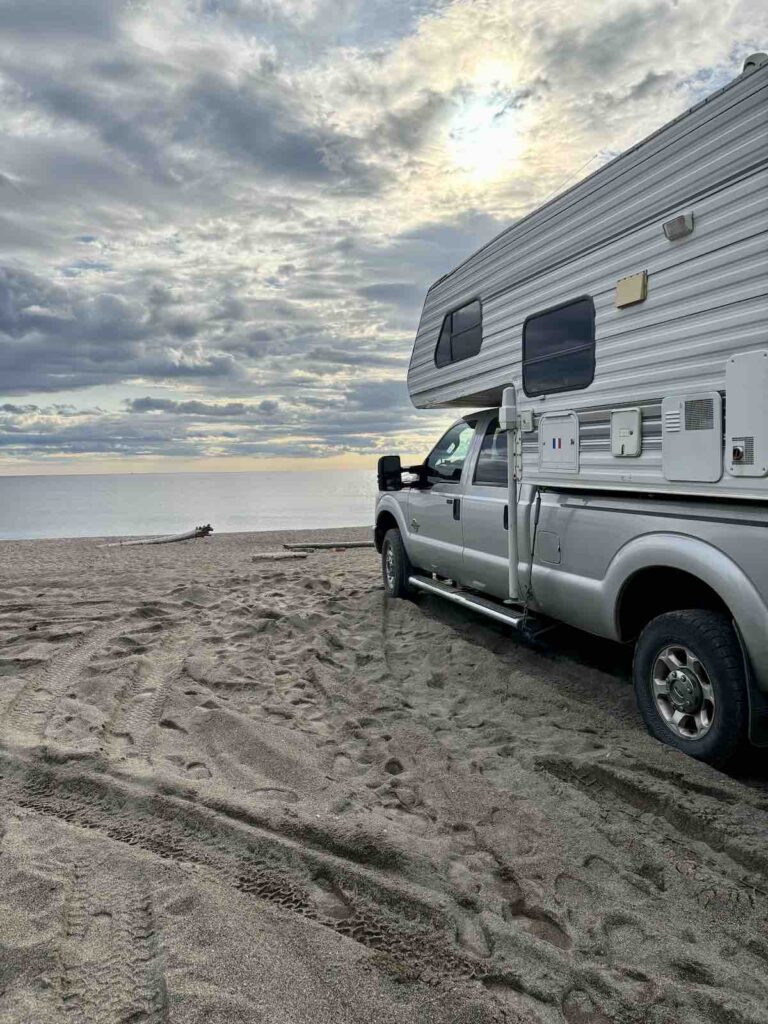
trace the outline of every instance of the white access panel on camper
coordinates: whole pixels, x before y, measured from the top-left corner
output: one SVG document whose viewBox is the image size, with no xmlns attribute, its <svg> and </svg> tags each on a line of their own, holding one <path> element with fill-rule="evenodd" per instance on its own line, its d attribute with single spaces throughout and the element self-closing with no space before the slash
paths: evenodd
<svg viewBox="0 0 768 1024">
<path fill-rule="evenodd" d="M 611 415 L 610 426 L 611 452 L 614 457 L 620 458 L 637 457 L 641 454 L 642 446 L 642 416 L 640 408 L 635 407 L 631 408 L 612 410 Z"/>
<path fill-rule="evenodd" d="M 665 397 L 662 402 L 662 452 L 663 472 L 666 479 L 671 481 L 704 482 L 717 482 L 722 475 L 722 400 L 719 392 L 706 392 L 676 397 Z"/>
<path fill-rule="evenodd" d="M 553 473 L 579 473 L 579 418 L 574 412 L 545 414 L 540 417 L 538 426 L 539 432 L 539 470 Z"/>
<path fill-rule="evenodd" d="M 735 355 L 728 360 L 726 366 L 726 419 L 727 435 L 726 454 L 728 471 L 732 476 L 763 477 L 768 474 L 768 350 L 758 350 Z"/>
</svg>

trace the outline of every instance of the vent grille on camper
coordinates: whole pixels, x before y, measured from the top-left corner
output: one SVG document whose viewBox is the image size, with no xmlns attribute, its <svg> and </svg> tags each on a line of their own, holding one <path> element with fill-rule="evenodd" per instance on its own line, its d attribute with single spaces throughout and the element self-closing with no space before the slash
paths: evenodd
<svg viewBox="0 0 768 1024">
<path fill-rule="evenodd" d="M 714 426 L 714 403 L 712 399 L 693 399 L 685 402 L 685 431 L 706 430 L 711 430 Z"/>
<path fill-rule="evenodd" d="M 743 451 L 743 455 L 738 461 L 738 465 L 754 465 L 754 436 L 746 436 L 744 437 L 733 437 L 732 444 L 734 449 L 739 448 Z"/>
<path fill-rule="evenodd" d="M 681 428 L 681 413 L 679 407 L 674 409 L 670 409 L 665 413 L 664 422 L 664 428 L 666 432 L 679 432 Z"/>
<path fill-rule="evenodd" d="M 663 399 L 661 409 L 663 426 L 662 449 L 662 467 L 665 478 L 670 481 L 701 482 L 715 483 L 722 476 L 723 458 L 722 425 L 722 396 L 717 392 L 700 392 L 685 396 L 671 396 Z"/>
</svg>

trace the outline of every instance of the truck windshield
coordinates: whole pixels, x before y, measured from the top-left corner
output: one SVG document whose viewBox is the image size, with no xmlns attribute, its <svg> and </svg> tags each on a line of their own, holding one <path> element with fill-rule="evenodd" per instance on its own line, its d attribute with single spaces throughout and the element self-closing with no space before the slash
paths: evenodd
<svg viewBox="0 0 768 1024">
<path fill-rule="evenodd" d="M 476 421 L 460 421 L 449 429 L 431 452 L 426 461 L 429 476 L 450 481 L 456 481 L 460 479 L 464 463 L 469 450 L 476 426 Z"/>
</svg>

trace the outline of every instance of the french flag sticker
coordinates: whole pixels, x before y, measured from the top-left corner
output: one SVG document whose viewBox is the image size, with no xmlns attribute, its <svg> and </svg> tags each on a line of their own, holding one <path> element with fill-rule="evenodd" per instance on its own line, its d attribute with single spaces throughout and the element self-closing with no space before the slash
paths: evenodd
<svg viewBox="0 0 768 1024">
<path fill-rule="evenodd" d="M 552 446 L 553 450 L 562 448 L 562 438 L 558 437 L 558 438 L 552 437 Z"/>
</svg>

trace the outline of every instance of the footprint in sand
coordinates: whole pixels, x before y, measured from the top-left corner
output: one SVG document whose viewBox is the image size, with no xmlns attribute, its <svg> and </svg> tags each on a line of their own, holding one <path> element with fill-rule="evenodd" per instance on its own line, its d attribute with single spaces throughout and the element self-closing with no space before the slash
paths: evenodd
<svg viewBox="0 0 768 1024">
<path fill-rule="evenodd" d="M 502 915 L 507 922 L 521 927 L 530 934 L 566 951 L 572 947 L 573 941 L 564 927 L 557 919 L 555 915 L 541 907 L 530 905 L 524 896 L 518 883 L 510 877 L 498 877 L 496 884 L 497 890 L 505 900 L 502 910 Z"/>
<path fill-rule="evenodd" d="M 493 944 L 478 918 L 474 916 L 462 916 L 456 927 L 456 940 L 459 945 L 475 956 L 486 958 L 491 956 L 493 949 Z"/>
<path fill-rule="evenodd" d="M 562 1005 L 562 1012 L 567 1024 L 611 1024 L 611 1020 L 595 1003 L 589 994 L 580 989 L 573 989 L 565 995 Z"/>
</svg>

